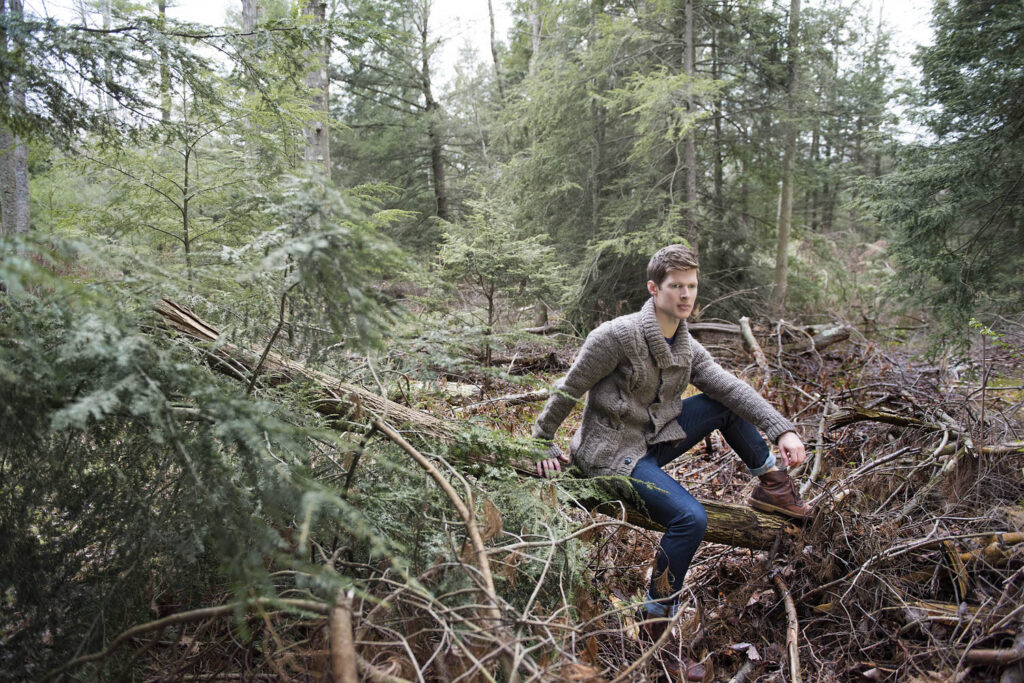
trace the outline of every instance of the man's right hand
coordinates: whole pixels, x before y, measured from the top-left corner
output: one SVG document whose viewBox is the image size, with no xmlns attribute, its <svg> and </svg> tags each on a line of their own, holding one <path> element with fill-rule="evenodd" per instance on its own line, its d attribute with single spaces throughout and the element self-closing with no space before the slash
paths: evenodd
<svg viewBox="0 0 1024 683">
<path fill-rule="evenodd" d="M 550 443 L 548 451 L 549 455 L 554 456 L 536 463 L 537 475 L 542 478 L 547 478 L 554 472 L 559 472 L 569 465 L 571 461 L 569 456 L 564 453 L 556 444 Z"/>
</svg>

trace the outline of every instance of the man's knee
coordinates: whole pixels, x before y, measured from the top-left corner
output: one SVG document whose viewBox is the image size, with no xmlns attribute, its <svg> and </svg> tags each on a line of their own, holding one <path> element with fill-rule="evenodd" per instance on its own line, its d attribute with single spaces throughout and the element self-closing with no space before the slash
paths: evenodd
<svg viewBox="0 0 1024 683">
<path fill-rule="evenodd" d="M 670 525 L 681 530 L 685 530 L 690 534 L 699 539 L 703 539 L 707 529 L 708 519 L 705 508 L 696 500 L 691 500 L 679 505 L 675 515 Z"/>
</svg>

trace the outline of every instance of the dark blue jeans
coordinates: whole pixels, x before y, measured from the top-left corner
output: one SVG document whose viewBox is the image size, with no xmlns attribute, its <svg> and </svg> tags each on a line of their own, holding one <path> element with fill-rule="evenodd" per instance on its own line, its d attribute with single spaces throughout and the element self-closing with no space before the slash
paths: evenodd
<svg viewBox="0 0 1024 683">
<path fill-rule="evenodd" d="M 753 475 L 763 474 L 775 464 L 774 456 L 756 428 L 716 401 L 701 394 L 684 400 L 682 411 L 677 420 L 687 437 L 679 443 L 653 445 L 636 465 L 629 480 L 643 510 L 650 518 L 666 527 L 657 554 L 648 597 L 648 612 L 655 616 L 665 616 L 674 608 L 690 563 L 706 531 L 707 517 L 703 506 L 678 482 L 661 468 L 693 447 L 714 430 L 719 430 Z"/>
</svg>

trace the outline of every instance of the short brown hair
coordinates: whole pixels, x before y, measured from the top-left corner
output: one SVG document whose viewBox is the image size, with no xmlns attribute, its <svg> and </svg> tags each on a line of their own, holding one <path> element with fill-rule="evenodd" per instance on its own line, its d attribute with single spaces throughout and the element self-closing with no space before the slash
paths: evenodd
<svg viewBox="0 0 1024 683">
<path fill-rule="evenodd" d="M 699 269 L 698 257 L 691 248 L 683 244 L 671 244 L 661 249 L 653 255 L 648 265 L 647 270 L 648 279 L 660 287 L 670 271 L 679 270 Z"/>
</svg>

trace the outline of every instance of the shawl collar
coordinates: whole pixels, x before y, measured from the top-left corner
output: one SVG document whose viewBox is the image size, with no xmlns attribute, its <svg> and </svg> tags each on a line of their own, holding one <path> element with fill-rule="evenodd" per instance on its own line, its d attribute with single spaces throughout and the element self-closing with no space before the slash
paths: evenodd
<svg viewBox="0 0 1024 683">
<path fill-rule="evenodd" d="M 662 332 L 656 316 L 653 298 L 649 298 L 640 312 L 641 327 L 648 347 L 658 367 L 662 369 L 673 366 L 690 366 L 691 354 L 688 329 L 685 321 L 680 321 L 675 337 L 675 341 L 672 346 L 668 345 Z"/>
</svg>

